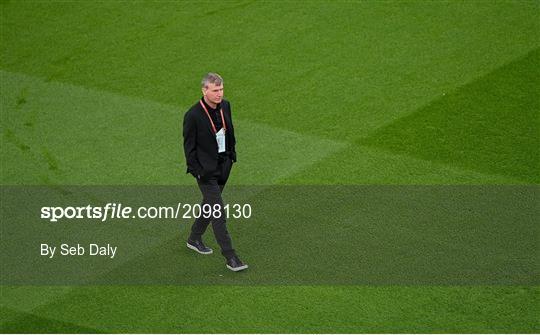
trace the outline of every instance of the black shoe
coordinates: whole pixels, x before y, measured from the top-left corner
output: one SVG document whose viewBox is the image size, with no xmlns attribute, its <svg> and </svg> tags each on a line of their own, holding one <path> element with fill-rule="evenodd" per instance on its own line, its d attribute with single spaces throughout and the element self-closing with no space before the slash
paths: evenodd
<svg viewBox="0 0 540 335">
<path fill-rule="evenodd" d="M 233 256 L 227 260 L 226 267 L 232 271 L 234 271 L 235 272 L 244 270 L 248 268 L 248 265 L 243 263 L 237 256 Z"/>
<path fill-rule="evenodd" d="M 190 240 L 188 239 L 187 243 L 187 247 L 201 254 L 206 254 L 204 255 L 212 254 L 213 252 L 213 250 L 211 248 L 207 247 L 203 244 L 202 240 Z"/>
</svg>

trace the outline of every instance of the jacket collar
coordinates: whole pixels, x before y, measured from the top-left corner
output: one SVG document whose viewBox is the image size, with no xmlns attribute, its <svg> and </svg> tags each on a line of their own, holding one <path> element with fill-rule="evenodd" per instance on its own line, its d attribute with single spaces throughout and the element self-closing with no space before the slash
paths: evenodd
<svg viewBox="0 0 540 335">
<path fill-rule="evenodd" d="M 217 104 L 216 108 L 212 108 L 212 107 L 208 105 L 204 99 L 204 97 L 201 97 L 201 100 L 207 109 L 210 111 L 220 110 L 221 108 L 221 103 Z"/>
</svg>

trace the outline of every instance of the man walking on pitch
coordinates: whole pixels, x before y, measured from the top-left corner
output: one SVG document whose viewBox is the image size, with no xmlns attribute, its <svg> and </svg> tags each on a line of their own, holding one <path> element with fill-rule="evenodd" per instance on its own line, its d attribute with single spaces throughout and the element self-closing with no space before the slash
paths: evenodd
<svg viewBox="0 0 540 335">
<path fill-rule="evenodd" d="M 203 196 L 203 205 L 210 205 L 212 215 L 216 205 L 223 209 L 223 201 L 221 195 L 230 173 L 233 164 L 236 160 L 234 128 L 232 122 L 230 105 L 228 101 L 223 99 L 223 80 L 217 73 L 208 73 L 201 82 L 203 97 L 185 113 L 183 125 L 184 149 L 187 166 L 187 173 L 191 173 L 196 179 Z M 211 222 L 216 240 L 220 246 L 222 255 L 226 258 L 226 267 L 233 271 L 240 271 L 249 267 L 239 259 L 232 246 L 231 238 L 227 230 L 225 214 L 221 209 L 220 214 L 205 219 L 202 215 L 196 219 L 191 229 L 191 233 L 187 241 L 187 247 L 201 254 L 212 254 L 212 249 L 203 245 L 202 236 Z"/>
</svg>

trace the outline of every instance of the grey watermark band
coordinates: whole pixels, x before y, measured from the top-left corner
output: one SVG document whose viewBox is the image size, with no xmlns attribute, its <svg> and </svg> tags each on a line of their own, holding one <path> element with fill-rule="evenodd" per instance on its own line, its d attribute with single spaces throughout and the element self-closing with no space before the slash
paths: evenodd
<svg viewBox="0 0 540 335">
<path fill-rule="evenodd" d="M 236 285 L 539 285 L 538 219 L 540 215 L 539 186 L 374 186 L 227 186 L 222 195 L 227 204 L 250 204 L 250 219 L 229 217 L 227 223 L 235 248 L 251 268 L 241 275 L 229 273 L 219 252 L 207 257 L 194 254 L 184 245 L 194 218 L 110 218 L 105 221 L 93 218 L 47 220 L 40 217 L 44 206 L 64 208 L 121 204 L 135 208 L 169 206 L 176 204 L 202 204 L 200 192 L 196 187 L 174 186 L 1 186 L 1 284 L 6 285 L 197 285 L 205 284 Z M 210 226 L 204 237 L 206 244 L 218 250 Z"/>
</svg>

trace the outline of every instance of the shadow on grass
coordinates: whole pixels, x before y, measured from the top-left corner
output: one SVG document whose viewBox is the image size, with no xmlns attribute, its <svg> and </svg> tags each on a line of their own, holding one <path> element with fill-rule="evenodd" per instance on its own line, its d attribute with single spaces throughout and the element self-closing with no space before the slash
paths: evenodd
<svg viewBox="0 0 540 335">
<path fill-rule="evenodd" d="M 10 320 L 6 322 L 3 320 L 0 326 L 0 332 L 5 333 L 104 333 L 106 332 L 91 328 L 80 326 L 75 324 L 37 316 L 30 313 L 16 311 L 5 308 L 0 308 L 1 313 L 5 318 L 9 317 Z"/>
<path fill-rule="evenodd" d="M 540 144 L 540 129 L 538 113 L 540 109 L 540 100 L 537 95 L 540 90 L 540 49 L 535 49 L 520 59 L 513 61 L 437 100 L 406 117 L 400 119 L 380 129 L 368 137 L 360 140 L 360 144 L 385 149 L 431 161 L 449 164 L 486 173 L 510 176 L 523 181 L 534 183 L 540 182 L 539 148 Z"/>
</svg>

